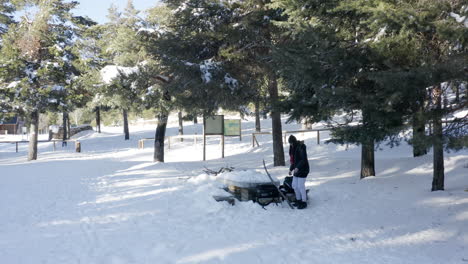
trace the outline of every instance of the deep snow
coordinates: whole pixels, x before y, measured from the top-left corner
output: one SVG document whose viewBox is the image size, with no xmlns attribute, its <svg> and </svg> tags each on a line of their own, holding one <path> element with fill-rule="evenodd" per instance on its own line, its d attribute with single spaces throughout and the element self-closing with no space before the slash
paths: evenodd
<svg viewBox="0 0 468 264">
<path fill-rule="evenodd" d="M 154 263 L 413 263 L 468 263 L 468 186 L 468 151 L 445 153 L 446 190 L 442 192 L 430 192 L 432 177 L 432 154 L 413 159 L 411 148 L 404 143 L 399 147 L 390 149 L 384 146 L 376 154 L 376 177 L 359 181 L 360 148 L 356 146 L 325 145 L 326 133 L 321 134 L 322 144 L 317 145 L 315 133 L 295 134 L 299 140 L 305 140 L 311 169 L 306 185 L 309 190 L 310 205 L 306 210 L 292 210 L 286 205 L 269 205 L 266 210 L 251 202 L 237 202 L 233 207 L 225 202 L 216 202 L 211 196 L 224 193 L 221 182 L 203 173 L 204 167 L 216 170 L 224 166 L 232 166 L 239 170 L 252 170 L 263 174 L 262 159 L 266 160 L 270 172 L 280 180 L 287 176 L 288 167 L 272 167 L 272 137 L 268 135 L 257 136 L 261 147 L 251 148 L 251 136 L 254 126 L 253 119 L 243 121 L 243 140 L 226 138 L 226 158 L 222 160 L 218 137 L 210 137 L 206 162 L 202 161 L 202 146 L 199 139 L 196 146 L 192 140 L 171 142 L 171 149 L 166 149 L 166 163 L 153 163 L 151 143 L 143 150 L 137 150 L 137 139 L 154 136 L 155 125 L 131 126 L 131 140 L 125 142 L 120 127 L 105 127 L 102 133 L 82 133 L 76 136 L 82 143 L 82 153 L 75 153 L 73 144 L 53 152 L 51 143 L 40 143 L 38 161 L 26 162 L 26 144 L 20 145 L 20 153 L 15 153 L 15 145 L 0 143 L 0 263 L 83 263 L 87 264 Z M 186 134 L 202 133 L 201 126 L 187 122 L 184 130 Z M 177 135 L 176 119 L 171 117 L 167 135 Z M 283 130 L 296 130 L 300 128 L 298 124 L 284 124 Z M 269 130 L 271 120 L 262 120 L 262 129 Z M 0 135 L 0 141 L 7 138 Z"/>
</svg>

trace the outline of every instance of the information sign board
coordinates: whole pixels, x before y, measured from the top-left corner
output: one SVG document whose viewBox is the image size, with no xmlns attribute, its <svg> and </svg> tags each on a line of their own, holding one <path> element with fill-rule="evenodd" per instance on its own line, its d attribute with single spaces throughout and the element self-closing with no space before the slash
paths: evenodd
<svg viewBox="0 0 468 264">
<path fill-rule="evenodd" d="M 224 135 L 227 136 L 240 136 L 241 134 L 241 120 L 239 119 L 225 119 L 224 122 Z"/>
<path fill-rule="evenodd" d="M 222 115 L 217 115 L 213 116 L 204 118 L 204 134 L 207 135 L 223 135 L 224 133 L 224 116 Z"/>
</svg>

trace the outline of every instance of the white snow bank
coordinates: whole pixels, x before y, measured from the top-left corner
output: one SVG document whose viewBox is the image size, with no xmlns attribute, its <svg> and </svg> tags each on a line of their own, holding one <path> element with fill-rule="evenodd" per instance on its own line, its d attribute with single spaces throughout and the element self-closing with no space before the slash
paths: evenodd
<svg viewBox="0 0 468 264">
<path fill-rule="evenodd" d="M 223 179 L 225 183 L 226 182 L 229 181 L 238 182 L 257 183 L 261 183 L 270 182 L 270 181 L 267 175 L 265 174 L 260 173 L 254 170 L 244 170 L 240 171 L 236 171 L 223 173 L 219 175 L 220 179 Z"/>
<path fill-rule="evenodd" d="M 78 139 L 87 138 L 93 135 L 94 133 L 95 135 L 95 131 L 93 130 L 84 130 L 86 131 L 82 131 L 76 134 L 71 137 L 73 139 Z"/>
<path fill-rule="evenodd" d="M 62 264 L 167 263 L 241 263 L 354 264 L 395 263 L 416 264 L 465 263 L 468 258 L 468 205 L 467 192 L 468 150 L 445 153 L 445 192 L 431 192 L 432 168 L 432 154 L 416 158 L 412 158 L 412 148 L 404 142 L 393 150 L 384 144 L 375 154 L 377 176 L 360 181 L 360 147 L 351 145 L 347 147 L 333 144 L 317 144 L 316 133 L 296 133 L 306 143 L 311 171 L 306 181 L 310 199 L 307 210 L 292 210 L 285 204 L 271 204 L 264 209 L 253 202 L 237 202 L 232 206 L 226 202 L 216 202 L 212 196 L 226 194 L 219 179 L 230 178 L 238 180 L 268 179 L 260 160 L 265 159 L 271 174 L 281 179 L 289 169 L 283 166 L 272 167 L 273 151 L 271 135 L 258 136 L 260 147 L 252 149 L 250 133 L 255 131 L 254 117 L 243 119 L 243 142 L 236 138 L 226 138 L 226 156 L 221 160 L 219 138 L 208 137 L 206 162 L 202 160 L 203 147 L 200 141 L 196 144 L 188 140 L 183 142 L 175 141 L 165 151 L 165 163 L 153 163 L 154 148 L 137 149 L 138 138 L 154 136 L 154 123 L 143 126 L 132 126 L 130 140 L 124 140 L 121 127 L 102 127 L 102 133 L 94 133 L 79 139 L 83 144 L 83 152 L 77 154 L 72 144 L 54 150 L 50 142 L 40 143 L 38 161 L 26 162 L 28 144 L 20 144 L 18 154 L 14 144 L 0 144 L 0 216 L 0 263 L 58 263 Z M 250 170 L 238 170 L 215 177 L 201 173 L 204 167 L 217 168 L 227 165 Z M 177 114 L 168 119 L 167 136 L 178 135 Z M 187 134 L 202 133 L 202 124 L 186 123 L 184 130 Z M 299 130 L 300 124 L 283 122 L 283 130 Z M 262 129 L 271 130 L 271 119 L 262 120 Z M 328 132 L 320 132 L 322 142 L 330 137 Z"/>
</svg>

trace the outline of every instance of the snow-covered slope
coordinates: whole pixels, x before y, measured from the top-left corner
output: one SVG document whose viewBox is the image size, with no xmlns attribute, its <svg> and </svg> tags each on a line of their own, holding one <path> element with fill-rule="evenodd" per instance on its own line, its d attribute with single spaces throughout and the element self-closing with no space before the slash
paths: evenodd
<svg viewBox="0 0 468 264">
<path fill-rule="evenodd" d="M 266 160 L 272 174 L 281 180 L 287 173 L 287 167 L 272 167 L 271 135 L 257 136 L 261 147 L 251 148 L 251 136 L 254 126 L 253 120 L 243 121 L 243 140 L 226 138 L 226 158 L 222 160 L 218 137 L 209 137 L 207 161 L 202 161 L 202 146 L 200 140 L 196 146 L 193 140 L 171 142 L 171 149 L 166 149 L 166 163 L 153 163 L 150 141 L 144 150 L 137 150 L 137 139 L 154 136 L 155 126 L 130 127 L 131 141 L 123 141 L 122 128 L 105 128 L 103 133 L 82 133 L 76 136 L 82 144 L 82 153 L 74 153 L 73 144 L 53 152 L 51 143 L 40 143 L 39 161 L 26 162 L 26 145 L 20 145 L 20 153 L 15 153 L 15 145 L 0 143 L 0 263 L 84 263 L 88 264 L 153 263 L 397 263 L 468 263 L 468 174 L 468 151 L 447 153 L 445 161 L 446 192 L 430 192 L 432 177 L 432 154 L 413 159 L 411 148 L 405 144 L 393 149 L 384 148 L 376 154 L 376 169 L 378 177 L 359 181 L 360 147 L 316 144 L 315 133 L 295 135 L 307 145 L 311 172 L 305 185 L 310 189 L 310 204 L 306 210 L 292 210 L 286 205 L 269 205 L 265 210 L 251 202 L 240 202 L 233 206 L 225 202 L 215 202 L 212 195 L 223 194 L 220 181 L 203 173 L 204 167 L 216 170 L 224 166 L 232 166 L 239 170 L 252 170 L 262 174 L 262 158 Z M 186 123 L 185 134 L 201 133 L 201 125 Z M 177 135 L 176 119 L 168 127 L 168 135 Z M 284 124 L 284 130 L 300 129 L 297 124 Z M 262 120 L 263 129 L 271 127 L 271 120 Z M 328 134 L 322 133 L 321 139 L 326 139 Z"/>
</svg>

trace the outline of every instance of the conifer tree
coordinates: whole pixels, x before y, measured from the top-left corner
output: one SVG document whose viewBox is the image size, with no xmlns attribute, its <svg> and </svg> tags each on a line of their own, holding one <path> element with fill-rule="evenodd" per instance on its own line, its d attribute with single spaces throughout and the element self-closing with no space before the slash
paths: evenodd
<svg viewBox="0 0 468 264">
<path fill-rule="evenodd" d="M 104 57 L 109 61 L 109 65 L 113 65 L 119 67 L 135 68 L 144 61 L 145 57 L 141 44 L 138 39 L 137 34 L 139 29 L 142 25 L 142 21 L 138 16 L 139 11 L 135 9 L 132 0 L 128 0 L 127 5 L 123 13 L 120 13 L 114 5 L 110 7 L 108 17 L 111 21 L 104 26 L 105 30 L 103 37 L 103 45 Z M 125 74 L 115 79 L 124 82 L 120 84 L 115 83 L 107 89 L 106 93 L 111 102 L 112 105 L 117 106 L 122 110 L 124 129 L 125 140 L 129 140 L 128 112 L 132 109 L 137 98 L 133 97 L 128 97 L 136 94 L 131 91 L 129 84 L 130 80 L 125 80 L 126 76 Z"/>
<path fill-rule="evenodd" d="M 399 83 L 393 89 L 402 96 L 402 100 L 406 100 L 408 105 L 407 112 L 398 111 L 400 115 L 407 115 L 409 120 L 418 123 L 422 120 L 431 120 L 434 127 L 434 133 L 429 139 L 433 147 L 434 157 L 433 190 L 444 190 L 444 175 L 443 146 L 452 133 L 451 129 L 442 130 L 442 117 L 446 116 L 463 106 L 448 98 L 449 88 L 448 84 L 458 80 L 466 79 L 465 64 L 467 57 L 467 36 L 468 30 L 465 22 L 458 19 L 458 13 L 466 14 L 467 10 L 463 5 L 462 1 L 402 1 L 397 4 L 392 2 L 368 7 L 369 19 L 366 23 L 376 36 L 370 45 L 378 54 L 385 58 L 386 69 L 378 73 L 374 79 L 384 87 L 389 87 L 389 83 Z M 424 124 L 413 126 L 416 137 L 412 137 L 416 155 L 425 152 L 424 137 Z M 452 128 L 458 127 L 465 121 L 456 119 Z M 466 137 L 466 130 L 465 135 L 458 133 L 457 137 Z M 444 107 L 443 98 L 450 107 Z"/>
<path fill-rule="evenodd" d="M 156 132 L 154 161 L 164 162 L 164 144 L 163 140 L 169 112 L 174 109 L 184 110 L 189 113 L 203 112 L 204 116 L 212 114 L 220 107 L 224 109 L 237 109 L 241 100 L 245 99 L 243 87 L 238 80 L 227 72 L 224 64 L 218 60 L 218 52 L 222 41 L 224 28 L 231 15 L 228 8 L 216 2 L 200 1 L 189 1 L 185 4 L 176 1 L 168 3 L 168 8 L 160 7 L 153 9 L 146 28 L 140 30 L 139 35 L 145 44 L 145 51 L 148 55 L 144 69 L 141 73 L 147 74 L 149 78 L 139 78 L 143 80 L 137 86 L 143 89 L 145 93 L 145 102 L 149 102 L 157 110 L 158 126 Z M 172 13 L 167 11 L 172 9 Z"/>
<path fill-rule="evenodd" d="M 76 53 L 80 54 L 78 64 L 77 66 L 83 74 L 75 81 L 76 85 L 81 87 L 89 94 L 88 98 L 93 98 L 88 101 L 87 107 L 93 109 L 96 115 L 96 124 L 97 132 L 101 134 L 101 108 L 106 107 L 106 101 L 103 97 L 104 91 L 101 81 L 99 70 L 104 67 L 107 62 L 104 57 L 103 44 L 103 35 L 105 31 L 105 27 L 89 20 L 88 23 L 81 31 L 80 37 L 75 44 Z"/>
<path fill-rule="evenodd" d="M 13 12 L 15 11 L 15 7 L 12 3 L 11 1 L 2 1 L 0 4 L 0 36 L 5 33 L 6 33 L 10 24 L 14 23 L 13 16 Z"/>
<path fill-rule="evenodd" d="M 37 140 L 39 113 L 43 112 L 48 109 L 66 108 L 71 96 L 76 93 L 71 90 L 73 77 L 76 73 L 72 64 L 73 56 L 70 51 L 72 40 L 75 36 L 70 11 L 77 3 L 76 2 L 68 3 L 58 0 L 52 1 L 31 2 L 32 7 L 38 10 L 33 18 L 24 17 L 21 22 L 10 27 L 8 33 L 4 35 L 0 58 L 2 66 L 0 70 L 0 83 L 8 95 L 10 105 L 14 105 L 29 115 L 31 127 L 28 160 L 37 160 Z"/>
<path fill-rule="evenodd" d="M 274 166 L 285 165 L 282 138 L 280 113 L 277 106 L 279 100 L 277 71 L 271 67 L 272 46 L 275 41 L 275 28 L 272 21 L 280 18 L 280 11 L 271 9 L 263 2 L 258 5 L 252 1 L 239 2 L 194 0 L 182 1 L 169 0 L 165 2 L 169 8 L 173 10 L 173 18 L 169 22 L 168 30 L 159 41 L 157 53 L 164 54 L 160 58 L 161 62 L 172 69 L 175 77 L 171 87 L 180 86 L 190 88 L 191 98 L 200 98 L 200 100 L 190 104 L 193 109 L 199 108 L 204 110 L 205 114 L 211 113 L 219 107 L 237 109 L 247 101 L 252 101 L 262 83 L 256 87 L 248 87 L 249 81 L 254 79 L 257 74 L 267 77 L 265 81 L 269 91 L 272 114 L 274 149 Z M 176 100 L 185 106 L 183 97 Z M 250 69 L 255 69 L 252 75 Z"/>
<path fill-rule="evenodd" d="M 292 62 L 299 62 L 297 68 L 287 67 L 284 75 L 294 92 L 292 103 L 297 92 L 306 92 L 311 98 L 292 111 L 292 117 L 325 118 L 332 115 L 334 111 L 341 110 L 351 113 L 357 110 L 362 110 L 362 124 L 357 127 L 336 129 L 334 134 L 336 142 L 356 142 L 361 143 L 367 138 L 377 142 L 389 137 L 393 138 L 400 130 L 405 128 L 404 122 L 416 116 L 429 120 L 437 111 L 422 112 L 428 100 L 426 87 L 437 87 L 442 82 L 459 78 L 463 71 L 460 61 L 464 60 L 466 52 L 466 29 L 460 21 L 456 25 L 453 10 L 465 12 L 460 1 L 397 1 L 309 1 L 305 2 L 276 0 L 275 3 L 285 9 L 296 34 L 291 33 L 297 51 L 290 47 L 285 48 L 284 56 L 290 56 Z M 372 160 L 370 140 L 368 150 L 363 152 L 363 166 L 367 156 Z M 313 36 L 321 33 L 323 41 L 315 41 Z M 366 176 L 370 170 L 363 167 L 361 177 Z M 420 147 L 424 151 L 424 144 Z"/>
</svg>

